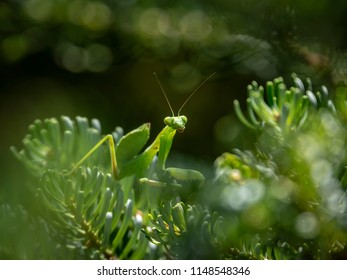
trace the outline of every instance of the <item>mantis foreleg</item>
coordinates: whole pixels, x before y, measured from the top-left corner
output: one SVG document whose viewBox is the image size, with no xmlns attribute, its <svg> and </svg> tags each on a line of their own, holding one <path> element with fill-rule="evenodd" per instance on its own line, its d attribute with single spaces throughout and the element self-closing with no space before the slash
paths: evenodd
<svg viewBox="0 0 347 280">
<path fill-rule="evenodd" d="M 182 185 L 173 181 L 183 182 L 192 181 L 198 181 L 199 185 L 203 183 L 205 179 L 203 175 L 199 172 L 195 170 L 184 169 L 176 168 L 166 168 L 166 161 L 170 152 L 174 136 L 175 136 L 176 130 L 167 131 L 167 132 L 162 134 L 160 138 L 160 146 L 158 154 L 158 160 L 156 166 L 156 172 L 157 176 L 160 181 L 156 181 L 146 178 L 141 178 L 139 182 L 153 186 L 161 187 L 163 186 L 182 187 Z M 170 180 L 170 183 L 165 182 Z"/>
</svg>

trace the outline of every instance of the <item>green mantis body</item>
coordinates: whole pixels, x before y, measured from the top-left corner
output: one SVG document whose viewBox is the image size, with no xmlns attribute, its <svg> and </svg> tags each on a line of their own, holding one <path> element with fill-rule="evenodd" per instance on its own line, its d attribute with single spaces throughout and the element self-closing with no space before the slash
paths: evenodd
<svg viewBox="0 0 347 280">
<path fill-rule="evenodd" d="M 112 172 L 114 176 L 117 180 L 134 175 L 140 183 L 159 187 L 164 186 L 181 187 L 180 182 L 191 181 L 196 181 L 199 185 L 203 184 L 205 177 L 199 172 L 194 170 L 175 168 L 166 168 L 166 161 L 168 157 L 176 131 L 183 132 L 187 122 L 187 117 L 179 114 L 182 108 L 197 90 L 209 79 L 215 74 L 213 73 L 189 96 L 180 109 L 177 116 L 167 117 L 164 120 L 165 126 L 152 143 L 141 153 L 140 153 L 149 138 L 150 128 L 150 123 L 144 124 L 120 138 L 119 142 L 115 145 L 113 136 L 109 134 L 105 136 L 81 159 L 69 173 L 73 173 L 86 159 L 104 143 L 108 142 L 110 149 Z M 153 160 L 156 155 L 158 155 L 155 169 L 158 180 L 153 180 L 146 177 L 148 170 L 151 165 Z M 171 106 L 159 80 L 154 73 L 172 112 Z"/>
</svg>

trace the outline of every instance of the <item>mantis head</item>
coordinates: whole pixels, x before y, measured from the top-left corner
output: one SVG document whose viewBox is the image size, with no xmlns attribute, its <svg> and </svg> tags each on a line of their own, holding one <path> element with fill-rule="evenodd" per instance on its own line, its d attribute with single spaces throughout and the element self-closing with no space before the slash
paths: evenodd
<svg viewBox="0 0 347 280">
<path fill-rule="evenodd" d="M 181 133 L 185 130 L 185 126 L 187 122 L 187 117 L 183 115 L 179 116 L 167 117 L 164 119 L 164 123 L 168 126 L 176 130 Z"/>
</svg>

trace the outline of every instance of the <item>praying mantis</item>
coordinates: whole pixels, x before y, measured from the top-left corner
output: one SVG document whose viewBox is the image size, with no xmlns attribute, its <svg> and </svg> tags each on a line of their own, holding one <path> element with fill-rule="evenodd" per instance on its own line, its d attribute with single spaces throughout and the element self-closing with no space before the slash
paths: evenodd
<svg viewBox="0 0 347 280">
<path fill-rule="evenodd" d="M 176 117 L 168 98 L 160 81 L 156 74 L 157 73 L 153 73 L 173 115 L 164 119 L 165 126 L 150 145 L 142 152 L 143 148 L 149 139 L 150 129 L 150 123 L 146 123 L 126 134 L 115 144 L 114 137 L 110 134 L 105 136 L 80 160 L 68 174 L 75 172 L 77 168 L 81 166 L 85 160 L 89 157 L 102 145 L 107 141 L 110 151 L 112 173 L 116 181 L 126 177 L 135 175 L 139 183 L 156 187 L 163 187 L 168 186 L 178 188 L 182 187 L 182 183 L 189 181 L 195 181 L 200 185 L 204 184 L 205 178 L 201 173 L 195 170 L 176 168 L 166 168 L 166 163 L 176 132 L 184 132 L 187 121 L 187 117 L 179 114 L 191 98 L 215 73 L 212 74 L 207 78 L 192 92 L 179 109 Z M 155 168 L 155 172 L 158 180 L 147 178 L 148 170 L 157 154 L 157 158 Z"/>
</svg>

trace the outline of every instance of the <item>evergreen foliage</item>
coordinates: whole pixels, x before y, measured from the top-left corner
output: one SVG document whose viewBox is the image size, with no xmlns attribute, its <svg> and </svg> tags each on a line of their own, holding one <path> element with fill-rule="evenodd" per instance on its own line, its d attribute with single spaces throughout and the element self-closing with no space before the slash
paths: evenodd
<svg viewBox="0 0 347 280">
<path fill-rule="evenodd" d="M 293 85 L 288 87 L 281 77 L 267 83 L 265 89 L 254 81 L 248 88 L 245 116 L 238 101 L 234 101 L 235 111 L 240 121 L 254 132 L 255 146 L 243 151 L 236 149 L 224 153 L 215 160 L 215 176 L 204 185 L 193 198 L 188 201 L 178 192 L 168 193 L 149 188 L 149 192 L 159 196 L 160 205 L 155 208 L 139 203 L 138 183 L 134 175 L 117 181 L 109 174 L 111 170 L 108 146 L 103 146 L 94 154 L 73 174 L 66 173 L 102 136 L 101 127 L 98 121 L 78 117 L 74 120 L 69 118 L 38 120 L 29 126 L 29 134 L 24 138 L 22 151 L 11 147 L 14 154 L 24 165 L 30 174 L 30 199 L 35 200 L 38 210 L 34 214 L 20 206 L 4 204 L 0 208 L 0 215 L 6 229 L 0 239 L 0 254 L 2 258 L 41 259 L 158 259 L 166 258 L 193 259 L 338 259 L 347 257 L 347 189 L 346 156 L 347 130 L 345 123 L 347 114 L 347 90 L 340 86 L 334 99 L 323 85 L 317 92 L 308 78 L 305 83 L 293 74 Z M 124 132 L 118 126 L 113 134 L 116 144 Z M 20 238 L 19 234 L 26 226 L 29 240 Z"/>
</svg>

